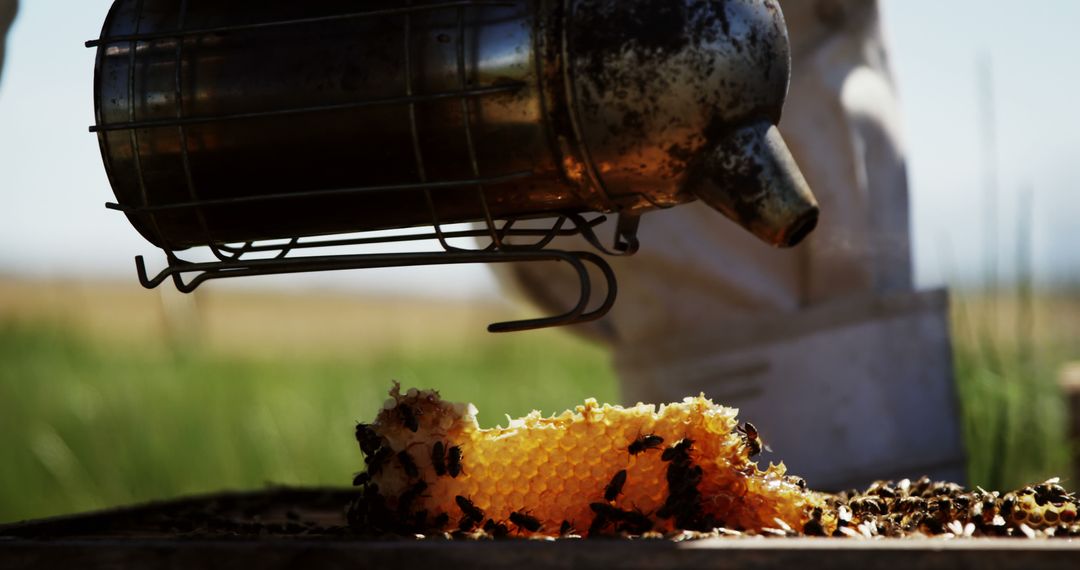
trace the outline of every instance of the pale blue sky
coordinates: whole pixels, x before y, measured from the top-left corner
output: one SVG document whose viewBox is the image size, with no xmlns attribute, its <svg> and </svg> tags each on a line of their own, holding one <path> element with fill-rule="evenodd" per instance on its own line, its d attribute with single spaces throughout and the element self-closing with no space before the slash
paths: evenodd
<svg viewBox="0 0 1080 570">
<path fill-rule="evenodd" d="M 997 234 L 1006 259 L 1002 273 L 1010 273 L 1015 233 L 1015 207 L 1021 187 L 1034 190 L 1034 250 L 1039 279 L 1080 279 L 1080 168 L 1080 108 L 1073 102 L 1080 93 L 1074 29 L 1080 18 L 1080 0 L 1031 0 L 1021 3 L 998 0 L 883 0 L 884 14 L 902 101 L 910 160 L 917 273 L 922 284 L 931 285 L 979 276 L 985 256 L 976 64 L 983 55 L 993 61 L 999 152 L 1001 226 Z M 110 0 L 25 0 L 8 45 L 8 58 L 0 92 L 0 273 L 120 277 L 134 280 L 132 256 L 153 251 L 121 216 L 102 207 L 112 196 L 105 178 L 95 137 L 86 132 L 92 118 L 93 51 L 82 48 L 83 41 L 97 36 Z M 383 290 L 433 292 L 432 282 L 455 294 L 492 292 L 493 282 L 481 266 L 346 273 L 299 278 L 275 278 L 269 283 L 351 285 Z"/>
</svg>

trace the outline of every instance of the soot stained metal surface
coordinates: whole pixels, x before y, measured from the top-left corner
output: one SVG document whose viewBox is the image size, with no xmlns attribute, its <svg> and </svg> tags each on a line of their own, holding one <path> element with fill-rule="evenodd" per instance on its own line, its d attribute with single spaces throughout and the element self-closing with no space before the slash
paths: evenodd
<svg viewBox="0 0 1080 570">
<path fill-rule="evenodd" d="M 789 59 L 784 21 L 775 0 L 680 1 L 548 0 L 328 1 L 313 5 L 284 0 L 196 3 L 183 0 L 116 0 L 95 46 L 98 50 L 95 81 L 96 131 L 119 209 L 148 241 L 166 250 L 169 267 L 152 278 L 139 263 L 141 282 L 151 287 L 171 278 L 184 291 L 210 278 L 428 263 L 574 260 L 598 265 L 610 276 L 602 257 L 543 251 L 556 235 L 581 234 L 606 253 L 629 254 L 637 248 L 633 219 L 646 212 L 701 198 L 769 243 L 783 247 L 796 243 L 818 208 L 775 129 L 787 90 Z M 326 245 L 366 245 L 386 240 L 371 236 L 314 241 L 311 237 L 421 226 L 434 230 L 395 237 L 393 241 L 438 240 L 442 253 L 296 257 L 296 253 Z M 615 213 L 625 217 L 612 252 L 600 245 L 583 213 Z M 186 263 L 176 253 L 190 247 L 208 247 L 218 260 L 208 264 Z M 551 218 L 549 230 L 539 232 L 514 225 L 527 218 Z M 466 235 L 491 241 L 474 249 L 448 240 Z M 575 307 L 560 323 L 602 316 Z M 481 222 L 475 234 L 444 228 L 457 222 Z M 613 278 L 600 310 L 615 300 Z M 592 291 L 585 271 L 582 299 Z"/>
</svg>

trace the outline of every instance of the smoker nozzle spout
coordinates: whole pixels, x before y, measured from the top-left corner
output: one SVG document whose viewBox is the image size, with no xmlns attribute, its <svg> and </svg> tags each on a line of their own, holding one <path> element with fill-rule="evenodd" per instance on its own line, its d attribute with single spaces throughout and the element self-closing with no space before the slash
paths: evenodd
<svg viewBox="0 0 1080 570">
<path fill-rule="evenodd" d="M 696 196 L 764 241 L 776 247 L 791 247 L 801 242 L 817 225 L 819 210 L 817 202 L 799 168 L 775 125 L 768 121 L 762 121 L 734 130 L 723 137 L 712 147 L 706 149 L 701 172 L 690 188 Z"/>
</svg>

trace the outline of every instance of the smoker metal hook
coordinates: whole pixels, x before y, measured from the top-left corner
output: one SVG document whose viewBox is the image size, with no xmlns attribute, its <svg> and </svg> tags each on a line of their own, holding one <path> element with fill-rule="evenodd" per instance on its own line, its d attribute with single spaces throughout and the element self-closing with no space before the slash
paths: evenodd
<svg viewBox="0 0 1080 570">
<path fill-rule="evenodd" d="M 599 319 L 606 315 L 613 306 L 616 300 L 618 291 L 617 280 L 614 272 L 610 265 L 600 256 L 590 252 L 586 252 L 582 251 L 573 253 L 583 260 L 590 262 L 600 270 L 604 275 L 607 291 L 604 300 L 598 308 L 593 311 L 583 314 L 576 324 L 594 321 Z"/>
<path fill-rule="evenodd" d="M 591 296 L 591 279 L 585 266 L 582 262 L 580 257 L 574 253 L 555 250 L 541 252 L 551 254 L 550 259 L 569 262 L 579 278 L 580 292 L 578 301 L 574 307 L 563 314 L 550 317 L 495 323 L 488 326 L 487 330 L 492 333 L 516 332 L 574 324 L 581 322 Z M 509 254 L 507 261 L 511 261 L 519 254 Z"/>
<path fill-rule="evenodd" d="M 190 294 L 206 281 L 234 277 L 388 267 L 458 264 L 566 261 L 579 278 L 580 293 L 577 303 L 569 311 L 553 316 L 495 323 L 488 327 L 489 331 L 495 333 L 531 330 L 589 322 L 600 318 L 608 312 L 614 303 L 617 290 L 614 272 L 600 256 L 587 252 L 570 252 L 558 250 L 538 250 L 534 251 L 479 251 L 338 255 L 285 258 L 281 257 L 240 261 L 189 262 L 169 254 L 167 267 L 151 278 L 147 272 L 144 256 L 135 257 L 137 273 L 140 284 L 147 289 L 154 289 L 170 277 L 178 290 Z M 585 263 L 590 263 L 600 269 L 606 280 L 607 292 L 604 300 L 598 308 L 590 312 L 586 312 L 592 293 L 592 281 Z M 197 273 L 191 279 L 185 281 L 184 274 Z"/>
<path fill-rule="evenodd" d="M 608 313 L 616 301 L 618 288 L 615 274 L 610 265 L 601 256 L 586 251 L 564 252 L 551 249 L 551 253 L 563 254 L 573 259 L 572 263 L 577 271 L 581 282 L 579 301 L 572 310 L 560 316 L 532 321 L 521 321 L 506 323 L 497 323 L 489 326 L 488 330 L 493 333 L 514 332 L 556 326 L 587 323 L 600 319 Z M 584 312 L 592 296 L 591 277 L 583 266 L 579 269 L 581 261 L 589 262 L 599 269 L 604 276 L 606 285 L 606 293 L 603 301 L 598 308 L 589 312 Z"/>
</svg>

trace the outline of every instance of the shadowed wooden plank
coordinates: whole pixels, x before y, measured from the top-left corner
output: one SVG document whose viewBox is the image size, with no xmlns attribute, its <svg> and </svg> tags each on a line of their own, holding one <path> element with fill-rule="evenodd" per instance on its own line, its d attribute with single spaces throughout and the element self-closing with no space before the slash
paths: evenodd
<svg viewBox="0 0 1080 570">
<path fill-rule="evenodd" d="M 212 507 L 222 513 L 239 513 L 267 523 L 277 520 L 317 520 L 328 529 L 344 522 L 341 510 L 354 493 L 348 490 L 288 488 L 246 493 L 225 493 L 10 525 L 0 527 L 0 568 L 16 570 L 57 567 L 98 568 L 128 567 L 149 569 L 254 567 L 261 568 L 437 568 L 441 569 L 497 567 L 536 568 L 716 568 L 774 568 L 827 567 L 843 569 L 909 568 L 914 569 L 963 568 L 1009 569 L 1016 568 L 1075 568 L 1080 556 L 1080 540 L 975 539 L 897 539 L 867 540 L 808 538 L 735 538 L 677 542 L 666 540 L 571 539 L 554 541 L 502 540 L 498 541 L 372 540 L 318 534 L 288 537 L 272 531 L 252 537 L 200 537 L 162 529 L 159 517 L 164 513 L 182 514 Z"/>
</svg>

